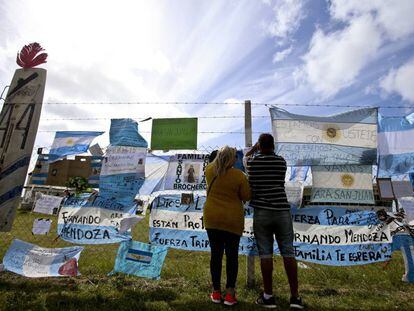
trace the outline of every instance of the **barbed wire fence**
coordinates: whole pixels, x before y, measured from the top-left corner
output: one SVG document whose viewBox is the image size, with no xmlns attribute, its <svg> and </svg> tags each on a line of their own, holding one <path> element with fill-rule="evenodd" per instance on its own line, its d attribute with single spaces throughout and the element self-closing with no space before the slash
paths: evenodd
<svg viewBox="0 0 414 311">
<path fill-rule="evenodd" d="M 58 238 L 57 229 L 57 215 L 43 215 L 32 212 L 31 209 L 25 209 L 20 206 L 17 211 L 12 230 L 9 232 L 0 232 L 0 259 L 4 256 L 13 239 L 18 239 L 44 247 L 53 248 L 73 246 L 74 244 L 66 242 Z M 105 245 L 84 245 L 84 250 L 81 256 L 79 270 L 84 275 L 100 275 L 109 273 L 113 267 L 116 254 L 119 244 L 107 244 Z M 52 103 L 50 102 L 43 105 L 203 105 L 207 106 L 228 105 L 243 105 L 246 103 L 186 103 L 182 102 L 160 103 Z M 148 214 L 147 218 L 139 223 L 132 231 L 132 239 L 147 242 L 149 238 L 149 233 Z M 49 218 L 52 222 L 51 229 L 47 235 L 36 235 L 32 234 L 33 221 L 38 218 Z M 39 122 L 60 121 L 87 121 L 89 122 L 110 120 L 110 117 L 86 117 L 50 118 L 41 118 Z M 244 120 L 245 115 L 211 115 L 207 116 L 199 115 L 195 117 L 209 121 L 219 122 L 217 120 Z M 369 108 L 369 106 L 341 105 L 299 104 L 297 105 L 288 104 L 290 105 L 276 105 L 287 107 L 300 107 L 351 108 Z M 202 130 L 197 133 L 200 135 L 217 134 L 228 135 L 245 135 L 245 131 L 240 130 L 228 131 L 213 130 L 209 131 Z M 221 147 L 220 145 L 199 145 L 195 152 L 208 153 Z M 260 122 L 267 119 L 270 120 L 270 115 L 257 114 L 251 116 L 251 119 Z M 383 106 L 384 109 L 414 109 L 414 106 Z M 51 147 L 50 145 L 35 145 L 33 152 L 32 161 L 35 160 L 36 152 L 37 148 L 43 148 L 47 149 Z M 39 129 L 38 133 L 51 133 L 62 130 L 60 127 L 55 129 Z M 252 106 L 267 108 L 273 104 L 251 103 Z M 137 120 L 147 118 L 150 116 L 126 116 Z M 145 131 L 139 131 L 148 135 L 151 132 Z M 235 145 L 233 147 L 243 148 L 246 146 L 239 146 Z M 53 187 L 49 194 L 58 194 L 53 192 Z M 258 134 L 262 132 L 254 131 L 253 134 Z M 193 253 L 189 251 L 182 251 L 188 254 Z M 244 124 L 239 124 L 241 129 Z"/>
</svg>

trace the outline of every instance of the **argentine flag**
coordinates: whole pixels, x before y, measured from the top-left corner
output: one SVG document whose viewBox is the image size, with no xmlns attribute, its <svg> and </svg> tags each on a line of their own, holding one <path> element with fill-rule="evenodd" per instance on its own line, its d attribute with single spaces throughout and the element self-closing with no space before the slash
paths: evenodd
<svg viewBox="0 0 414 311">
<path fill-rule="evenodd" d="M 83 153 L 87 151 L 93 139 L 105 132 L 85 131 L 57 131 L 52 146 L 49 152 L 49 161 L 54 162 L 65 157 L 65 156 Z"/>
<path fill-rule="evenodd" d="M 379 114 L 379 132 L 378 136 L 379 166 L 379 172 L 381 176 L 388 176 L 404 174 L 414 170 L 414 112 L 409 115 L 401 117 L 384 117 Z"/>
<path fill-rule="evenodd" d="M 289 180 L 290 181 L 298 181 L 305 182 L 308 176 L 309 166 L 294 166 L 296 167 L 291 167 L 291 174 Z"/>
<path fill-rule="evenodd" d="M 273 106 L 270 110 L 272 122 L 272 126 L 276 147 L 276 153 L 284 158 L 289 166 L 308 165 L 319 165 L 372 164 L 376 163 L 377 157 L 377 108 L 369 108 L 354 110 L 330 116 L 322 117 L 301 115 L 290 113 L 282 109 Z"/>
</svg>

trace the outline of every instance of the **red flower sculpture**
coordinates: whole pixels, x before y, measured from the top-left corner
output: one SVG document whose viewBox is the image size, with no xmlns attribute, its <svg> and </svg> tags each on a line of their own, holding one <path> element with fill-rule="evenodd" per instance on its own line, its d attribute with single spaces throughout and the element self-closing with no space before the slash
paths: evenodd
<svg viewBox="0 0 414 311">
<path fill-rule="evenodd" d="M 40 46 L 40 44 L 36 42 L 35 42 L 24 46 L 20 52 L 17 55 L 16 61 L 19 66 L 23 68 L 32 68 L 46 62 L 46 61 L 48 54 L 46 53 L 38 53 L 45 50 Z"/>
</svg>

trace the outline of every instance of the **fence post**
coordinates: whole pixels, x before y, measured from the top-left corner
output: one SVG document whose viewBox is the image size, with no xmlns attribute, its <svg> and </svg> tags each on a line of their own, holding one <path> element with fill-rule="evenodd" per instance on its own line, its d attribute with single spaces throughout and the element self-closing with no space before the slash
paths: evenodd
<svg viewBox="0 0 414 311">
<path fill-rule="evenodd" d="M 248 147 L 252 147 L 252 128 L 251 107 L 251 101 L 249 100 L 245 100 L 245 146 Z M 247 272 L 246 270 L 247 276 L 247 287 L 253 287 L 255 282 L 255 257 L 253 256 L 249 256 L 248 254 L 247 259 L 247 268 L 246 266 Z"/>
</svg>

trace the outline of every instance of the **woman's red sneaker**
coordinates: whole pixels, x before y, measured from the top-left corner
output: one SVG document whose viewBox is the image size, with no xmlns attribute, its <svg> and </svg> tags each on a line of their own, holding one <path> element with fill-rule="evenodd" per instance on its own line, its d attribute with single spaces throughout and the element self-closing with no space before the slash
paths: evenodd
<svg viewBox="0 0 414 311">
<path fill-rule="evenodd" d="M 237 304 L 238 303 L 235 295 L 231 295 L 230 293 L 227 293 L 224 300 L 224 304 L 228 306 L 232 306 Z"/>
</svg>

